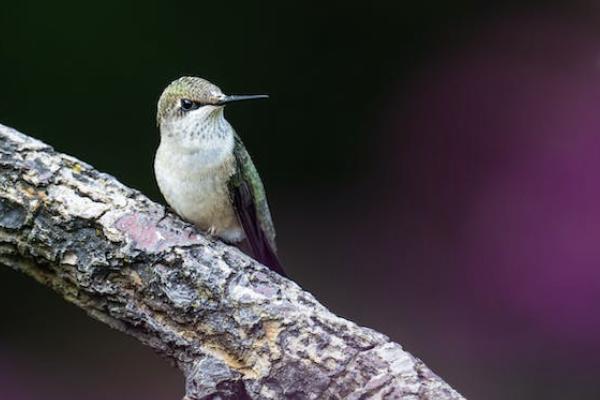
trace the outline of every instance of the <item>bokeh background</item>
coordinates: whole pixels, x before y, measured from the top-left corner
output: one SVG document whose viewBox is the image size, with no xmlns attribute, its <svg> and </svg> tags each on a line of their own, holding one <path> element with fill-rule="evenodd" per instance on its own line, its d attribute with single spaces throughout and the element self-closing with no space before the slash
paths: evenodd
<svg viewBox="0 0 600 400">
<path fill-rule="evenodd" d="M 160 202 L 151 166 L 159 138 L 154 119 L 156 100 L 167 83 L 185 73 L 209 78 L 229 93 L 270 93 L 270 101 L 228 107 L 227 116 L 243 137 L 264 179 L 278 231 L 280 252 L 290 275 L 336 313 L 385 333 L 417 355 L 469 399 L 600 399 L 600 8 L 591 1 L 330 1 L 159 2 L 155 1 L 54 2 L 25 0 L 0 4 L 0 122 L 24 131 L 115 176 Z M 177 399 L 184 386 L 178 372 L 145 347 L 93 320 L 46 289 L 7 268 L 0 269 L 0 399 Z"/>
</svg>

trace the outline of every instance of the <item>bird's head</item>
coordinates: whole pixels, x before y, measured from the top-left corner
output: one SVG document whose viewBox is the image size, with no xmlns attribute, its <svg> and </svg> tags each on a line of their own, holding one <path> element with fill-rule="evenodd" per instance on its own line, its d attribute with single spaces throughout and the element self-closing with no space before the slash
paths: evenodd
<svg viewBox="0 0 600 400">
<path fill-rule="evenodd" d="M 266 98 L 268 95 L 225 95 L 219 87 L 204 79 L 197 77 L 189 77 L 185 76 L 173 81 L 163 92 L 158 102 L 157 123 L 163 135 L 178 136 L 183 139 L 187 137 L 196 138 L 219 135 L 229 126 L 223 116 L 223 109 L 226 104 L 239 101 Z"/>
</svg>

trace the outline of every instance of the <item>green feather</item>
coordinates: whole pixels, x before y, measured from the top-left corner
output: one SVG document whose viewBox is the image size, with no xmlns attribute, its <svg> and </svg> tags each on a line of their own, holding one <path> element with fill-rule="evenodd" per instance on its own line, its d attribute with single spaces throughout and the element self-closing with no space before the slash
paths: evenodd
<svg viewBox="0 0 600 400">
<path fill-rule="evenodd" d="M 251 158 L 244 145 L 236 133 L 235 137 L 234 154 L 237 161 L 236 173 L 230 179 L 229 183 L 230 187 L 239 187 L 245 183 L 250 190 L 252 197 L 258 220 L 258 224 L 263 231 L 273 250 L 276 251 L 275 237 L 276 235 L 263 184 Z"/>
</svg>

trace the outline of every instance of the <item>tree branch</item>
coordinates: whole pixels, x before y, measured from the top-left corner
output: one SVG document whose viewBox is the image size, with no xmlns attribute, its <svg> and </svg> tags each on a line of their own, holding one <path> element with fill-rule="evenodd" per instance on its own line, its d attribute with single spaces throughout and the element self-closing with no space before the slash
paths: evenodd
<svg viewBox="0 0 600 400">
<path fill-rule="evenodd" d="M 0 124 L 0 263 L 22 272 L 51 288 L 98 320 L 135 337 L 170 360 L 183 371 L 186 379 L 186 399 L 359 399 L 374 398 L 397 399 L 463 399 L 422 363 L 384 335 L 335 316 L 294 283 L 268 270 L 234 248 L 208 238 L 140 193 L 121 184 L 113 177 L 99 172 L 75 158 L 55 152 L 51 147 Z"/>
</svg>

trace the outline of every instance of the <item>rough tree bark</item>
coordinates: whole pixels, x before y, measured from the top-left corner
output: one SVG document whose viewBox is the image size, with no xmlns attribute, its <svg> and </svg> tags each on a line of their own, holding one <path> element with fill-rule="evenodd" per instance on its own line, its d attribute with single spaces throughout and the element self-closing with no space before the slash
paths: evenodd
<svg viewBox="0 0 600 400">
<path fill-rule="evenodd" d="M 271 272 L 234 248 L 208 238 L 137 191 L 126 187 L 113 178 L 72 157 L 55 152 L 51 147 L 0 124 L 0 263 L 26 274 L 54 290 L 98 320 L 135 337 L 170 360 L 183 371 L 186 379 L 185 399 L 383 399 L 463 399 L 422 363 L 384 335 L 335 316 L 294 283 Z"/>
</svg>

